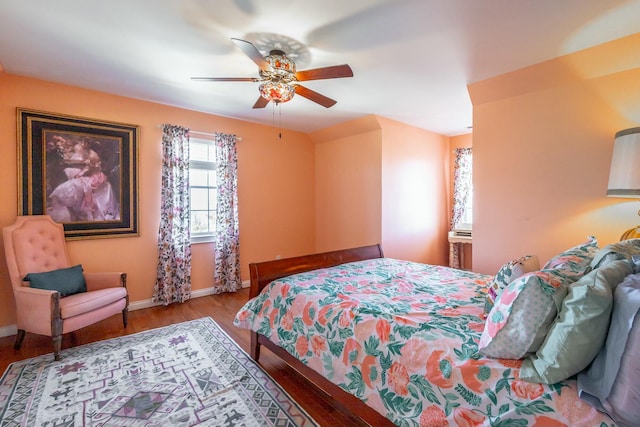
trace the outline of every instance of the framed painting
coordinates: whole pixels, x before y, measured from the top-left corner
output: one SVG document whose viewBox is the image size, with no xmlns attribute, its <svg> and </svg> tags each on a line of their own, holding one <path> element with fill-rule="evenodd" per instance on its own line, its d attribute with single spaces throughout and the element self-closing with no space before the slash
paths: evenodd
<svg viewBox="0 0 640 427">
<path fill-rule="evenodd" d="M 17 108 L 18 165 L 18 215 L 51 215 L 54 221 L 64 224 L 66 239 L 84 239 L 139 236 L 138 226 L 137 173 L 137 141 L 139 129 L 134 125 L 49 113 Z"/>
</svg>

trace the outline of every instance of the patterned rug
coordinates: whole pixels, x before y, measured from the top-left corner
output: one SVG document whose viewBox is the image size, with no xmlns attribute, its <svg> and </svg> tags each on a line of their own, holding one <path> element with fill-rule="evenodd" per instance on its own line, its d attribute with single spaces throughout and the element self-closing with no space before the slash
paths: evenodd
<svg viewBox="0 0 640 427">
<path fill-rule="evenodd" d="M 81 426 L 261 426 L 318 426 L 305 411 L 209 317 L 64 350 L 58 363 L 49 354 L 11 364 L 0 380 L 0 426 L 76 427 Z"/>
</svg>

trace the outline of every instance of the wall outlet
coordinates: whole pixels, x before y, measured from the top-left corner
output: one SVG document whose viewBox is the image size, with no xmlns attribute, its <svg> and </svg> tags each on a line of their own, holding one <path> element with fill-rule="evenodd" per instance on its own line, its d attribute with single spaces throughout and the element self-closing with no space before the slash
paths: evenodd
<svg viewBox="0 0 640 427">
<path fill-rule="evenodd" d="M 276 260 L 280 260 L 281 259 L 281 255 L 277 254 L 279 255 L 276 255 Z"/>
</svg>

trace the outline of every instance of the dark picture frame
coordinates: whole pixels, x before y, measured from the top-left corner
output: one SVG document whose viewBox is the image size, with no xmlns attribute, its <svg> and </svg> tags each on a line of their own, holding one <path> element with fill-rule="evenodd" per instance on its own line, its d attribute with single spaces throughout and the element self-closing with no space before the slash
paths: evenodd
<svg viewBox="0 0 640 427">
<path fill-rule="evenodd" d="M 133 125 L 17 108 L 18 167 L 18 215 L 51 215 L 55 222 L 63 223 L 66 238 L 70 240 L 138 236 L 137 161 L 139 127 Z"/>
</svg>

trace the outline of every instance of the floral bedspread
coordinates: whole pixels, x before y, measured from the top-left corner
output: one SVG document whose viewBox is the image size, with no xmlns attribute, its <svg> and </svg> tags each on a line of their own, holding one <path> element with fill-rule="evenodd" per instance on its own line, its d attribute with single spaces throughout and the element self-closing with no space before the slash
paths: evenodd
<svg viewBox="0 0 640 427">
<path fill-rule="evenodd" d="M 484 325 L 482 314 L 487 287 L 493 277 L 444 267 L 384 258 L 357 262 L 295 275 L 273 282 L 239 311 L 234 321 L 234 325 L 259 332 L 347 391 L 358 397 L 399 426 L 524 426 L 545 427 L 568 426 L 609 427 L 614 425 L 611 419 L 579 400 L 574 379 L 549 386 L 524 382 L 518 376 L 521 361 L 486 358 L 478 353 L 477 347 Z"/>
</svg>

